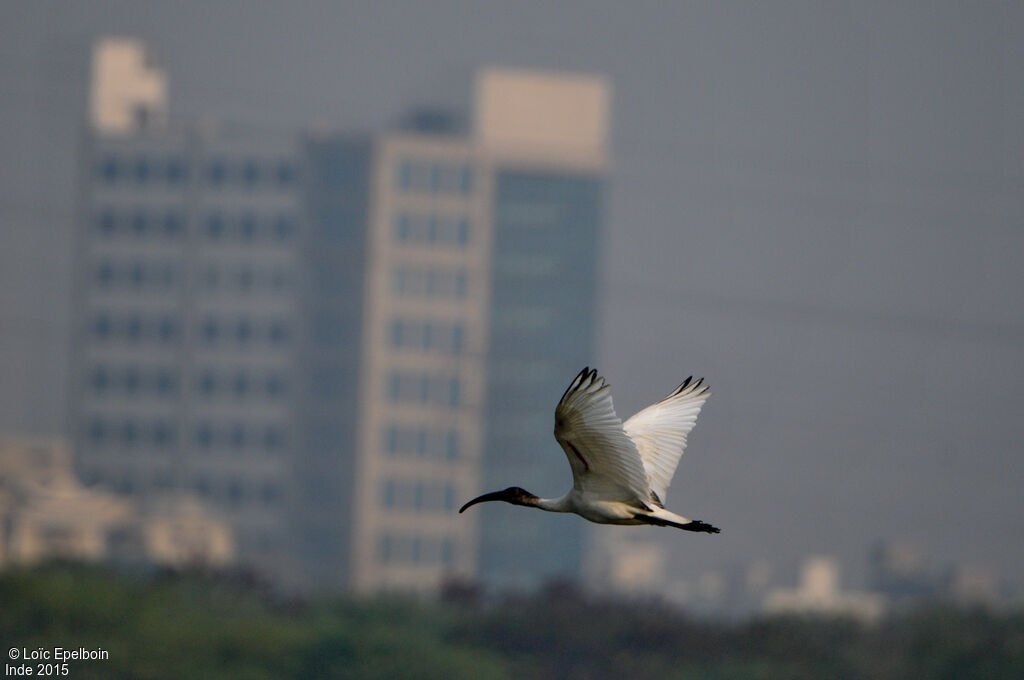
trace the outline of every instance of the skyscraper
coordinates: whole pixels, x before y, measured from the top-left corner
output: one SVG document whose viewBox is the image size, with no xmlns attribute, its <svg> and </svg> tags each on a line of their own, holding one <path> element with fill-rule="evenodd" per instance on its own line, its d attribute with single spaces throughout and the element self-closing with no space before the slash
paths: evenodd
<svg viewBox="0 0 1024 680">
<path fill-rule="evenodd" d="M 479 190 L 472 147 L 466 140 L 410 131 L 380 134 L 369 139 L 342 137 L 310 140 L 307 146 L 309 230 L 319 252 L 310 254 L 312 287 L 320 298 L 309 319 L 318 336 L 309 348 L 310 378 L 323 381 L 323 390 L 315 389 L 304 429 L 313 438 L 299 455 L 309 457 L 310 487 L 320 489 L 333 512 L 320 518 L 334 525 L 349 585 L 361 591 L 384 589 L 434 589 L 448 575 L 472 576 L 476 573 L 475 525 L 456 514 L 457 501 L 477 489 L 483 424 L 483 367 L 487 338 L 489 230 L 484 193 Z M 345 472 L 337 473 L 339 452 L 347 452 Z"/>
</svg>

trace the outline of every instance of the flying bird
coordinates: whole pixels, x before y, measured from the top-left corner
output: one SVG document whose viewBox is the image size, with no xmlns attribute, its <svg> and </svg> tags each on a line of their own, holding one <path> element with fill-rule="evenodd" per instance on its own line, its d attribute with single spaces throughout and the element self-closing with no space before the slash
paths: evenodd
<svg viewBox="0 0 1024 680">
<path fill-rule="evenodd" d="M 665 509 L 664 502 L 667 490 L 687 443 L 687 436 L 694 426 L 701 408 L 712 392 L 702 379 L 687 378 L 666 398 L 642 410 L 623 423 L 614 411 L 610 385 L 593 369 L 587 367 L 580 372 L 565 391 L 555 410 L 554 436 L 565 452 L 572 470 L 573 488 L 562 497 L 551 499 L 540 498 L 516 486 L 479 496 L 463 505 L 459 513 L 480 502 L 499 501 L 555 512 L 575 513 L 592 522 L 606 524 L 667 526 L 695 532 L 719 533 L 719 529 L 703 521 L 689 519 Z"/>
</svg>

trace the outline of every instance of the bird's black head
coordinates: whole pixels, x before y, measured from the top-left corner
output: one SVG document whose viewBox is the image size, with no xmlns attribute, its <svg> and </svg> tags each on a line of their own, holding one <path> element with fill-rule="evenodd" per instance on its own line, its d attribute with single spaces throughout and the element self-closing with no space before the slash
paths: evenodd
<svg viewBox="0 0 1024 680">
<path fill-rule="evenodd" d="M 510 487 L 503 490 L 485 494 L 471 500 L 462 506 L 459 511 L 461 513 L 471 506 L 481 502 L 496 501 L 501 501 L 516 505 L 533 506 L 538 497 L 519 487 Z"/>
</svg>

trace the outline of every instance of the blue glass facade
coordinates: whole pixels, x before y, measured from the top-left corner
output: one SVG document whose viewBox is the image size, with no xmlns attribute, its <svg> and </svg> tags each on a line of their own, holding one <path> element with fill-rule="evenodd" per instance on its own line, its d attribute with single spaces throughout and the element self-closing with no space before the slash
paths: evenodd
<svg viewBox="0 0 1024 680">
<path fill-rule="evenodd" d="M 569 381 L 584 365 L 593 364 L 597 277 L 604 180 L 596 176 L 501 170 L 496 175 L 490 343 L 487 382 L 487 431 L 484 452 L 483 487 L 490 490 L 517 484 L 545 498 L 560 495 L 571 487 L 571 475 L 564 454 L 552 436 L 554 408 Z M 532 586 L 556 576 L 577 577 L 582 562 L 584 526 L 578 518 L 513 508 L 499 504 L 481 505 L 480 554 L 481 579 L 501 586 Z"/>
<path fill-rule="evenodd" d="M 355 464 L 363 309 L 366 280 L 368 212 L 370 196 L 371 143 L 367 140 L 334 139 L 307 143 L 304 156 L 305 195 L 307 230 L 302 255 L 302 268 L 307 278 L 300 304 L 301 329 L 306 341 L 300 361 L 299 378 L 303 383 L 296 417 L 301 438 L 293 464 L 296 497 L 292 513 L 294 551 L 303 565 L 304 588 L 343 588 L 349 581 Z"/>
</svg>

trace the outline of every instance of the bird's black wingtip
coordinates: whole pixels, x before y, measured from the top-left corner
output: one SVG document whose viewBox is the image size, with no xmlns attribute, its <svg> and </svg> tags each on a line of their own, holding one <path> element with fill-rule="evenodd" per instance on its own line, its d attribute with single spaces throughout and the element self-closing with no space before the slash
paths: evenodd
<svg viewBox="0 0 1024 680">
<path fill-rule="evenodd" d="M 591 384 L 598 379 L 598 371 L 586 365 L 570 383 L 564 392 L 558 403 L 562 403 L 570 393 L 582 387 L 586 380 Z"/>
<path fill-rule="evenodd" d="M 719 528 L 699 520 L 693 520 L 687 524 L 679 526 L 684 530 L 704 533 L 717 534 L 721 532 Z"/>
</svg>

